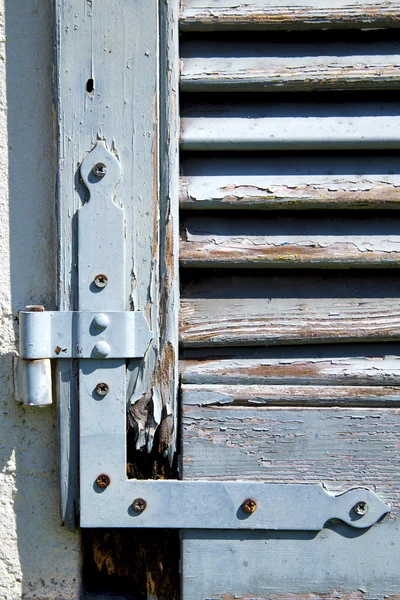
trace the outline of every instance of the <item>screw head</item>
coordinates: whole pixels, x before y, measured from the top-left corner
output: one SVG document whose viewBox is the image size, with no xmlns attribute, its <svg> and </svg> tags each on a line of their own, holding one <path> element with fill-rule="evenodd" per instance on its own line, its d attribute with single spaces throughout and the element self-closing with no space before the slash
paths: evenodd
<svg viewBox="0 0 400 600">
<path fill-rule="evenodd" d="M 103 382 L 99 382 L 101 383 L 98 383 L 95 389 L 96 393 L 100 396 L 106 396 L 109 391 L 109 385 Z"/>
<path fill-rule="evenodd" d="M 145 508 L 146 510 L 147 505 L 146 501 L 142 498 L 136 498 L 132 503 L 132 507 L 135 512 L 140 513 L 144 512 Z"/>
<path fill-rule="evenodd" d="M 100 162 L 94 165 L 93 170 L 94 175 L 99 178 L 103 178 L 106 174 L 107 170 L 107 168 L 105 164 Z"/>
<path fill-rule="evenodd" d="M 243 511 L 249 514 L 250 514 L 254 513 L 257 508 L 257 503 L 254 499 L 250 498 L 248 498 L 242 503 L 242 507 Z"/>
<path fill-rule="evenodd" d="M 361 516 L 365 515 L 368 511 L 368 505 L 366 502 L 363 501 L 357 502 L 353 508 L 354 512 L 358 515 Z"/>
<path fill-rule="evenodd" d="M 97 477 L 96 482 L 97 486 L 100 488 L 104 489 L 108 487 L 110 485 L 111 481 L 109 476 L 105 474 L 101 474 Z"/>
<path fill-rule="evenodd" d="M 96 287 L 100 288 L 104 288 L 107 286 L 108 282 L 108 277 L 105 275 L 103 274 L 99 274 L 95 276 L 94 281 Z"/>
</svg>

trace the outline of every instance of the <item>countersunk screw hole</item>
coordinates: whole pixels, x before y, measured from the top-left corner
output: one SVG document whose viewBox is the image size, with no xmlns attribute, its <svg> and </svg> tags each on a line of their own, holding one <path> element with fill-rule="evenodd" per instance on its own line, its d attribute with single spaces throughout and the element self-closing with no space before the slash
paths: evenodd
<svg viewBox="0 0 400 600">
<path fill-rule="evenodd" d="M 102 274 L 99 274 L 95 276 L 94 281 L 95 285 L 99 288 L 105 288 L 108 282 L 108 278 L 106 275 Z"/>
<path fill-rule="evenodd" d="M 362 501 L 355 504 L 355 506 L 353 508 L 354 512 L 358 515 L 361 516 L 365 515 L 368 511 L 368 505 L 366 502 Z"/>
<path fill-rule="evenodd" d="M 249 514 L 254 513 L 257 507 L 257 503 L 254 499 L 248 498 L 243 502 L 242 507 L 243 511 Z"/>
<path fill-rule="evenodd" d="M 109 391 L 109 387 L 106 383 L 102 382 L 98 384 L 97 385 L 95 389 L 96 393 L 101 396 L 105 396 Z"/>
<path fill-rule="evenodd" d="M 147 505 L 146 501 L 142 498 L 136 498 L 132 503 L 132 507 L 135 512 L 140 513 L 141 513 L 146 509 Z"/>
<path fill-rule="evenodd" d="M 96 483 L 99 488 L 107 488 L 110 484 L 110 478 L 109 476 L 105 474 L 102 474 L 98 476 L 96 480 Z"/>
</svg>

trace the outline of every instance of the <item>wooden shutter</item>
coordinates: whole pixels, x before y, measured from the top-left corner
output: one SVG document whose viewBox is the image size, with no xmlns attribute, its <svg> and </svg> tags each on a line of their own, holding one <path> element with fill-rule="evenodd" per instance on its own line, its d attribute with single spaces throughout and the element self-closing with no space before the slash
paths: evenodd
<svg viewBox="0 0 400 600">
<path fill-rule="evenodd" d="M 321 483 L 336 493 L 355 485 L 368 485 L 393 506 L 392 514 L 369 530 L 356 533 L 342 523 L 329 523 L 319 534 L 299 532 L 184 531 L 182 535 L 183 599 L 374 598 L 400 594 L 398 510 L 399 502 L 399 431 L 400 381 L 398 342 L 400 337 L 399 295 L 400 119 L 399 99 L 400 47 L 399 29 L 400 4 L 393 2 L 344 2 L 183 0 L 180 21 L 181 93 L 180 216 L 182 451 L 183 479 L 244 479 L 269 482 Z"/>
</svg>

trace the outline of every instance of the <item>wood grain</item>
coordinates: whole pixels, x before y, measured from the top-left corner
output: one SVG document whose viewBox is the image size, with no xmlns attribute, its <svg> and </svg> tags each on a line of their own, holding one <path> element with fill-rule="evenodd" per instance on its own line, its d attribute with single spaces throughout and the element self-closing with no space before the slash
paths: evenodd
<svg viewBox="0 0 400 600">
<path fill-rule="evenodd" d="M 266 4 L 264 0 L 251 0 L 251 2 L 238 2 L 233 5 L 231 1 L 227 0 L 221 3 L 216 0 L 184 0 L 182 9 L 180 25 L 183 30 L 234 29 L 263 29 L 267 30 L 282 29 L 350 28 L 384 27 L 398 27 L 400 19 L 400 6 L 398 2 L 388 1 L 374 1 L 354 3 L 343 0 L 336 2 L 325 0 L 317 5 L 303 0 L 276 0 L 272 3 Z"/>
<path fill-rule="evenodd" d="M 350 90 L 397 89 L 400 72 L 400 56 L 394 55 L 365 57 L 356 55 L 347 57 L 321 56 L 317 58 L 305 56 L 300 58 L 250 57 L 211 57 L 183 58 L 180 77 L 182 91 L 195 92 L 235 92 L 303 92 L 327 90 Z M 301 47 L 296 52 L 301 53 Z"/>
<path fill-rule="evenodd" d="M 248 386 L 316 386 L 400 386 L 400 357 L 396 355 L 356 356 L 330 356 L 328 351 L 323 359 L 310 356 L 303 358 L 243 358 L 235 357 L 227 359 L 213 360 L 209 359 L 189 360 L 180 360 L 180 367 L 182 385 L 193 384 L 200 386 L 221 385 L 237 386 L 243 388 L 242 394 Z"/>
<path fill-rule="evenodd" d="M 295 219 L 288 217 L 262 218 L 258 216 L 227 219 L 215 216 L 190 216 L 182 219 L 180 253 L 180 262 L 182 266 L 233 267 L 297 267 L 315 267 L 328 266 L 333 268 L 387 266 L 399 266 L 400 237 L 397 232 L 397 220 L 375 217 L 369 221 L 353 215 L 343 218 L 336 213 L 327 220 L 325 216 L 317 215 L 300 215 Z"/>
</svg>

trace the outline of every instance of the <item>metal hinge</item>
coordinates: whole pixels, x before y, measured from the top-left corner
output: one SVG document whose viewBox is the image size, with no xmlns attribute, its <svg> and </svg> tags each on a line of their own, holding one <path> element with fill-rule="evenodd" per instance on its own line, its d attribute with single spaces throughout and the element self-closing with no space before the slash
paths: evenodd
<svg viewBox="0 0 400 600">
<path fill-rule="evenodd" d="M 126 472 L 126 359 L 143 357 L 153 336 L 143 313 L 123 311 L 125 303 L 124 212 L 113 200 L 113 192 L 120 178 L 120 163 L 106 148 L 104 142 L 99 142 L 81 163 L 81 176 L 90 193 L 90 199 L 78 212 L 78 270 L 79 312 L 44 312 L 42 307 L 29 307 L 20 313 L 20 355 L 17 371 L 17 397 L 27 405 L 43 406 L 51 403 L 51 359 L 79 358 L 80 438 L 80 522 L 82 527 L 145 527 L 170 528 L 320 530 L 329 519 L 338 519 L 356 528 L 368 528 L 391 510 L 373 491 L 363 487 L 356 487 L 337 495 L 330 493 L 320 484 L 276 484 L 242 481 L 223 481 L 128 480 Z"/>
<path fill-rule="evenodd" d="M 124 287 L 124 211 L 113 201 L 113 191 L 119 180 L 121 173 L 119 160 L 106 149 L 104 142 L 99 142 L 81 164 L 81 176 L 90 192 L 90 201 L 77 211 L 78 225 L 79 303 L 83 310 L 71 312 L 46 312 L 42 306 L 29 306 L 19 313 L 19 357 L 15 364 L 15 384 L 17 400 L 29 406 L 45 406 L 52 403 L 52 389 L 50 359 L 74 358 L 100 360 L 140 358 L 144 356 L 153 336 L 143 312 L 104 310 L 108 307 L 123 305 Z"/>
</svg>

